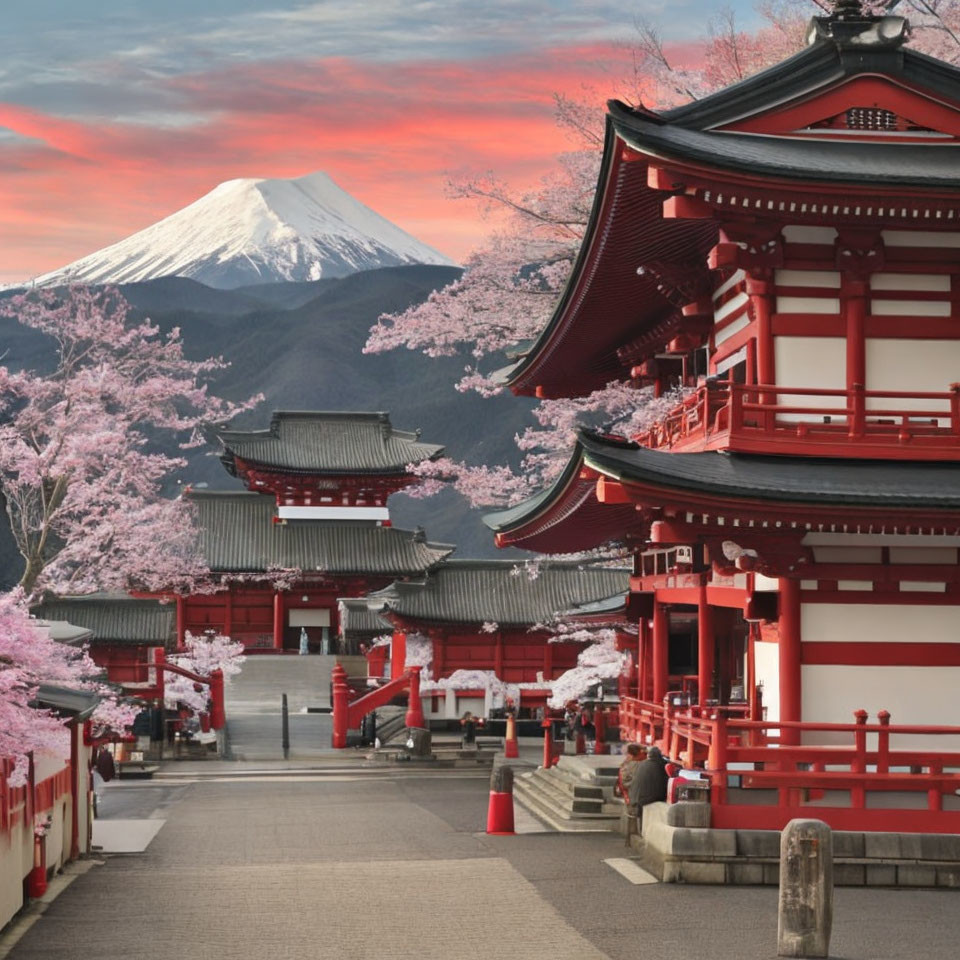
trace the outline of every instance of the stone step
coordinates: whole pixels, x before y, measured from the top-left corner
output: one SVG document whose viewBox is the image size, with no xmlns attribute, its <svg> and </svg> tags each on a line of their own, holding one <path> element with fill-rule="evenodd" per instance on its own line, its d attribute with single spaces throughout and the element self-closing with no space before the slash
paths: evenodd
<svg viewBox="0 0 960 960">
<path fill-rule="evenodd" d="M 522 784 L 525 791 L 534 794 L 554 811 L 555 816 L 565 819 L 575 819 L 608 821 L 614 818 L 603 812 L 601 802 L 593 800 L 578 800 L 557 787 L 551 778 L 541 768 L 520 777 L 514 784 Z"/>
<path fill-rule="evenodd" d="M 606 798 L 602 788 L 571 777 L 563 771 L 555 767 L 542 772 L 543 776 L 548 778 L 560 789 L 579 799 L 588 799 L 602 802 Z"/>
<path fill-rule="evenodd" d="M 535 786 L 545 794 L 550 796 L 559 807 L 569 812 L 570 815 L 595 815 L 602 814 L 602 800 L 591 798 L 579 798 L 562 788 L 555 779 L 548 774 L 538 770 L 532 776 Z"/>
<path fill-rule="evenodd" d="M 534 787 L 529 787 L 529 781 L 519 777 L 514 784 L 514 799 L 538 819 L 557 832 L 566 833 L 607 833 L 610 828 L 601 820 L 581 818 L 572 819 L 564 815 L 564 811 L 558 808 L 547 798 Z"/>
</svg>

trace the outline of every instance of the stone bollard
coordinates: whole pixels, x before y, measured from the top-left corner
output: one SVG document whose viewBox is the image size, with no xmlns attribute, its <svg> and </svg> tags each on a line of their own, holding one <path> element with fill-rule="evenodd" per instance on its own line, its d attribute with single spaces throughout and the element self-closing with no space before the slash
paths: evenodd
<svg viewBox="0 0 960 960">
<path fill-rule="evenodd" d="M 427 758 L 432 756 L 432 734 L 427 728 L 408 728 L 408 736 L 405 746 L 410 757 Z"/>
<path fill-rule="evenodd" d="M 833 857 L 831 828 L 822 821 L 811 819 L 794 819 L 787 824 L 781 835 L 778 934 L 778 957 L 828 958 L 833 914 Z"/>
<path fill-rule="evenodd" d="M 487 824 L 486 834 L 499 835 L 511 835 L 515 833 L 513 797 L 513 786 L 514 778 L 513 769 L 509 766 L 504 765 L 493 770 L 491 774 Z"/>
</svg>

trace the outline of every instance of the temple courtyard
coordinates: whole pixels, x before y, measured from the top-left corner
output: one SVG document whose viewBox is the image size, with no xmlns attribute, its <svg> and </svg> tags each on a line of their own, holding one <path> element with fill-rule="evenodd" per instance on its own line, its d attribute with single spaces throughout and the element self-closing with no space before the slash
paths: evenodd
<svg viewBox="0 0 960 960">
<path fill-rule="evenodd" d="M 295 763 L 166 764 L 152 781 L 119 781 L 105 787 L 101 821 L 159 820 L 159 830 L 141 853 L 102 854 L 44 910 L 19 922 L 19 942 L 0 941 L 0 955 L 13 960 L 72 960 L 76 958 L 179 960 L 309 960 L 363 958 L 486 958 L 508 956 L 548 960 L 630 960 L 692 955 L 734 960 L 775 956 L 777 889 L 636 884 L 606 862 L 624 857 L 623 840 L 612 832 L 579 836 L 532 831 L 507 838 L 483 834 L 488 795 L 484 774 L 370 769 L 333 760 L 307 768 Z M 842 889 L 838 889 L 831 957 L 850 959 L 957 956 L 960 918 L 951 892 Z M 524 829 L 537 830 L 525 817 Z"/>
</svg>

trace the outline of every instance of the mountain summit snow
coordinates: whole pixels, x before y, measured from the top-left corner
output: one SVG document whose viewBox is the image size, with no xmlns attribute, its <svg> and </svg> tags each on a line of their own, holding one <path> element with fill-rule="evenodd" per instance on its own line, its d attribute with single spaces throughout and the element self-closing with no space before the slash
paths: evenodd
<svg viewBox="0 0 960 960">
<path fill-rule="evenodd" d="M 169 276 L 188 277 L 215 288 L 228 289 L 250 284 L 340 277 L 359 271 L 414 263 L 452 265 L 454 261 L 419 241 L 351 196 L 321 171 L 294 179 L 238 179 L 224 182 L 198 200 L 142 231 L 62 268 L 36 278 L 36 285 L 79 283 L 131 283 Z"/>
</svg>

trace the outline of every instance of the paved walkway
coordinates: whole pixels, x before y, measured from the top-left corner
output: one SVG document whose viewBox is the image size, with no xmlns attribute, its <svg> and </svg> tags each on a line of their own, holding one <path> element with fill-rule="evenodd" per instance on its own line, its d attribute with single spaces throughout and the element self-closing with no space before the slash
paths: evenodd
<svg viewBox="0 0 960 960">
<path fill-rule="evenodd" d="M 201 765 L 166 765 L 166 777 L 152 784 L 108 786 L 104 811 L 127 819 L 160 817 L 167 820 L 144 854 L 113 856 L 78 879 L 51 905 L 10 954 L 11 960 L 264 960 L 365 960 L 369 958 L 433 960 L 488 960 L 506 955 L 539 960 L 654 960 L 674 956 L 699 956 L 717 960 L 772 958 L 776 948 L 776 890 L 765 888 L 726 889 L 637 883 L 617 860 L 623 858 L 622 840 L 613 835 L 532 834 L 503 838 L 483 835 L 488 789 L 486 775 L 447 776 L 356 768 L 298 775 L 290 771 L 230 778 L 192 776 Z M 957 893 L 839 889 L 832 956 L 849 960 L 908 960 L 957 956 L 960 928 Z"/>
</svg>

